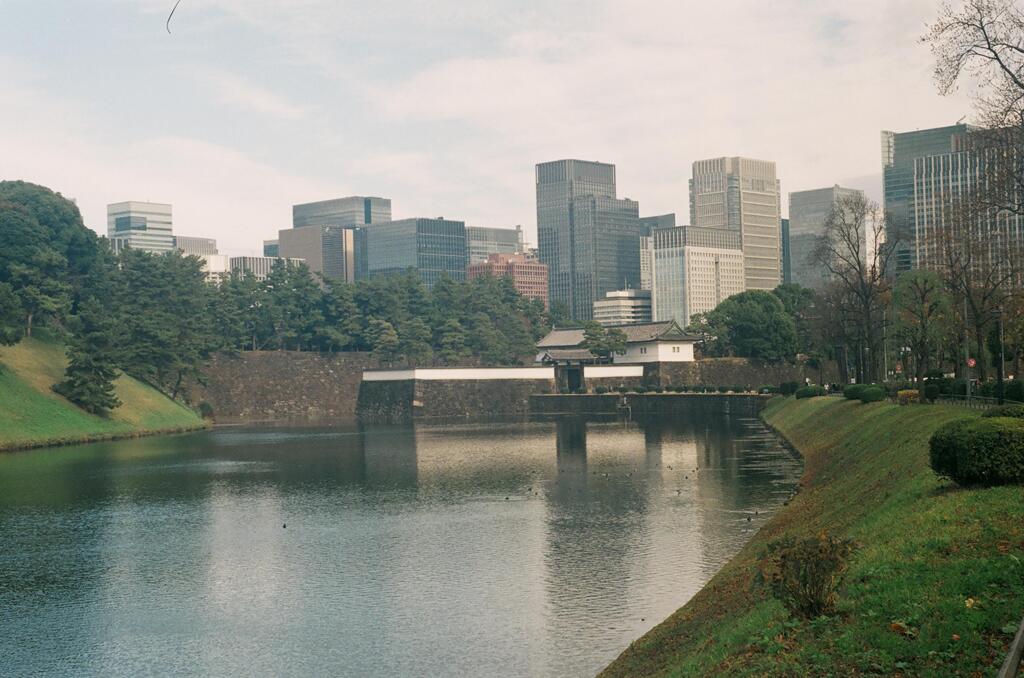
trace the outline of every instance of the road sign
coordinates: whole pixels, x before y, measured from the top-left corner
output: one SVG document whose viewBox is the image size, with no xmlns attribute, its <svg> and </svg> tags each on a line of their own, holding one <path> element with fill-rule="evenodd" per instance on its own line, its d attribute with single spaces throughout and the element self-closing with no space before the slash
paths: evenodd
<svg viewBox="0 0 1024 678">
<path fill-rule="evenodd" d="M 973 358 L 968 358 L 967 365 L 968 363 L 968 367 L 973 368 L 977 365 L 976 360 Z"/>
</svg>

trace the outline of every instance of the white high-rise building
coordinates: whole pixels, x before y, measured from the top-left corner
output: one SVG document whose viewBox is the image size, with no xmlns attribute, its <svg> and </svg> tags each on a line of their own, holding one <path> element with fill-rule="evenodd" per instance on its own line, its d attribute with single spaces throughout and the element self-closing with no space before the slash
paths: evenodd
<svg viewBox="0 0 1024 678">
<path fill-rule="evenodd" d="M 744 262 L 744 289 L 772 290 L 781 283 L 781 230 L 780 187 L 774 162 L 737 157 L 722 157 L 693 162 L 693 177 L 689 183 L 690 197 L 691 225 L 695 227 L 734 231 L 739 233 Z"/>
<path fill-rule="evenodd" d="M 744 256 L 740 244 L 740 234 L 736 231 L 684 226 L 654 231 L 654 283 L 652 294 L 653 320 L 657 322 L 674 320 L 681 326 L 686 327 L 694 314 L 710 312 L 723 300 L 744 290 Z"/>
<path fill-rule="evenodd" d="M 108 204 L 107 210 L 108 228 L 108 236 L 113 251 L 119 252 L 128 247 L 146 252 L 157 253 L 169 252 L 175 250 L 175 241 L 172 231 L 172 206 L 168 204 L 134 201 Z"/>
<path fill-rule="evenodd" d="M 593 320 L 604 326 L 612 326 L 650 323 L 652 319 L 651 292 L 647 290 L 626 289 L 607 292 L 604 298 L 595 301 L 593 305 Z"/>
</svg>

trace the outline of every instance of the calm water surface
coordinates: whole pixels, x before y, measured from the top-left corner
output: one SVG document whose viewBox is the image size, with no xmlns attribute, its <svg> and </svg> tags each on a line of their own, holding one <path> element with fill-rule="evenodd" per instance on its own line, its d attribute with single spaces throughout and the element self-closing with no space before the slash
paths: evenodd
<svg viewBox="0 0 1024 678">
<path fill-rule="evenodd" d="M 721 416 L 655 425 L 570 419 L 546 422 L 317 429 L 227 428 L 191 435 L 0 455 L 0 676 L 93 675 L 585 676 L 594 674 L 639 636 L 683 604 L 735 553 L 795 487 L 801 467 L 756 420 Z"/>
</svg>

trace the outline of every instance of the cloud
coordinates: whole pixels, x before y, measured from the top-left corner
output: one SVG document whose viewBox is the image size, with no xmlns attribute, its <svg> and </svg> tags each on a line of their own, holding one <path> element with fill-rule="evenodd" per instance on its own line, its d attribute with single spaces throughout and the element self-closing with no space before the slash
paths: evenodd
<svg viewBox="0 0 1024 678">
<path fill-rule="evenodd" d="M 311 112 L 311 107 L 294 104 L 271 90 L 255 85 L 235 75 L 223 71 L 209 70 L 201 70 L 196 74 L 200 81 L 212 89 L 215 97 L 220 103 L 246 111 L 254 112 L 285 120 L 300 120 L 306 118 Z"/>
<path fill-rule="evenodd" d="M 642 212 L 688 214 L 687 182 L 693 161 L 724 154 L 776 160 L 784 193 L 851 181 L 879 195 L 880 129 L 904 130 L 949 124 L 971 110 L 964 96 L 938 97 L 931 78 L 931 56 L 916 40 L 938 9 L 931 0 L 720 2 L 578 0 L 464 3 L 453 0 L 383 0 L 358 8 L 331 0 L 212 0 L 181 4 L 169 40 L 159 19 L 167 4 L 158 0 L 112 0 L 119 10 L 101 24 L 111 40 L 94 39 L 95 61 L 75 71 L 86 87 L 60 89 L 58 52 L 22 57 L 39 76 L 13 82 L 0 91 L 0 174 L 44 178 L 78 198 L 93 224 L 102 223 L 104 203 L 129 196 L 174 202 L 176 228 L 252 248 L 287 222 L 291 202 L 351 194 L 375 194 L 393 198 L 395 216 L 444 215 L 483 225 L 521 225 L 534 237 L 534 163 L 565 156 L 616 163 L 620 195 L 639 200 Z M 135 74 L 132 107 L 122 99 L 89 97 L 87 78 L 118 77 L 130 59 L 145 63 Z M 153 49 L 102 49 L 133 33 L 136 19 L 154 32 Z M 41 34 L 23 25 L 17 35 Z"/>
</svg>

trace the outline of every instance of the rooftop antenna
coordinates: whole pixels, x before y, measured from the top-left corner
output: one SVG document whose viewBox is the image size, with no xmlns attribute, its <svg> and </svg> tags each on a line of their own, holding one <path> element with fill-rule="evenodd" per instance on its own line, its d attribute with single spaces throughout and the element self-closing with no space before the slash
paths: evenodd
<svg viewBox="0 0 1024 678">
<path fill-rule="evenodd" d="M 169 27 L 171 19 L 173 16 L 177 8 L 181 1 L 182 0 L 176 0 L 176 1 L 167 19 L 166 24 L 166 29 L 169 35 L 171 34 L 170 27 Z"/>
</svg>

